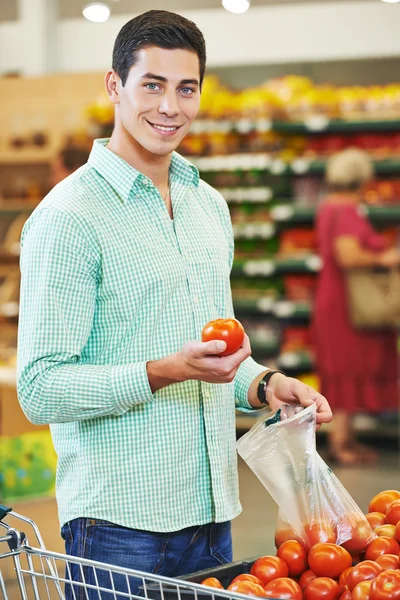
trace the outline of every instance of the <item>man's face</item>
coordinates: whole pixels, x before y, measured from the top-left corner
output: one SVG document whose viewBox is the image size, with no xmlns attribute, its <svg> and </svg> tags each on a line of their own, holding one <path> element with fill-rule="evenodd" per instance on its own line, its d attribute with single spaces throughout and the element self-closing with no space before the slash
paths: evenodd
<svg viewBox="0 0 400 600">
<path fill-rule="evenodd" d="M 198 114 L 200 104 L 199 69 L 199 58 L 195 52 L 180 49 L 168 50 L 153 46 L 139 51 L 136 63 L 130 70 L 125 86 L 119 81 L 118 89 L 119 101 L 116 107 L 116 116 L 134 140 L 150 153 L 163 157 L 175 150 L 187 133 L 192 122 Z"/>
</svg>

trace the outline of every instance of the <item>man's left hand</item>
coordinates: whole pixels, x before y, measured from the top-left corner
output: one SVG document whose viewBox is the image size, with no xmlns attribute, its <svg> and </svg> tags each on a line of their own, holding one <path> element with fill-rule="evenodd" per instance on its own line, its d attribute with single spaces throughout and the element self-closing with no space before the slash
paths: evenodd
<svg viewBox="0 0 400 600">
<path fill-rule="evenodd" d="M 279 373 L 275 373 L 269 380 L 267 390 L 267 400 L 272 411 L 276 411 L 284 404 L 300 405 L 304 407 L 308 407 L 312 404 L 316 404 L 316 410 L 317 430 L 324 423 L 329 423 L 332 419 L 332 412 L 327 399 L 311 387 L 296 379 L 291 377 L 287 377 Z"/>
</svg>

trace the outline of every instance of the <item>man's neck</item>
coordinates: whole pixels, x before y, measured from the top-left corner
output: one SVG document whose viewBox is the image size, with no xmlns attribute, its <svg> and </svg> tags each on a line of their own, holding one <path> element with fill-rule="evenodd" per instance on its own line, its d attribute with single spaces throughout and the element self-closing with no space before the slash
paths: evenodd
<svg viewBox="0 0 400 600">
<path fill-rule="evenodd" d="M 134 140 L 127 132 L 123 132 L 115 128 L 108 144 L 107 148 L 122 158 L 130 165 L 153 181 L 154 185 L 161 190 L 168 185 L 169 168 L 171 160 L 171 154 L 164 156 L 155 155 L 147 151 Z"/>
</svg>

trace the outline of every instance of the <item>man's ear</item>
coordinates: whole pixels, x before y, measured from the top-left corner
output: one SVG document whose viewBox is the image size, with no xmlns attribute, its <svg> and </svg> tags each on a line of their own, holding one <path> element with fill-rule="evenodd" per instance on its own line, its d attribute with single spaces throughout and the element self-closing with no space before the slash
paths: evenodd
<svg viewBox="0 0 400 600">
<path fill-rule="evenodd" d="M 110 69 L 106 74 L 104 80 L 107 94 L 111 102 L 115 104 L 119 104 L 120 100 L 119 99 L 119 91 L 121 84 L 121 79 L 113 69 Z"/>
</svg>

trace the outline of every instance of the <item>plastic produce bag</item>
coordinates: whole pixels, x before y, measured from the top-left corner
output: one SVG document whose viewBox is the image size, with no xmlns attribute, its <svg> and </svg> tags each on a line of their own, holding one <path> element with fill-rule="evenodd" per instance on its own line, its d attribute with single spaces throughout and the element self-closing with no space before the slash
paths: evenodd
<svg viewBox="0 0 400 600">
<path fill-rule="evenodd" d="M 363 513 L 337 478 L 316 451 L 315 429 L 316 425 L 316 406 L 312 405 L 306 409 L 285 405 L 275 413 L 256 423 L 237 443 L 238 452 L 257 476 L 279 507 L 279 512 L 276 542 L 278 546 L 286 539 L 298 539 L 308 549 L 317 542 L 330 542 L 342 545 L 353 554 L 361 553 L 375 536 Z"/>
</svg>

